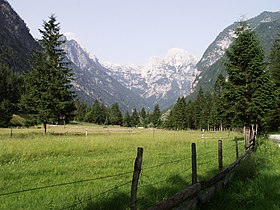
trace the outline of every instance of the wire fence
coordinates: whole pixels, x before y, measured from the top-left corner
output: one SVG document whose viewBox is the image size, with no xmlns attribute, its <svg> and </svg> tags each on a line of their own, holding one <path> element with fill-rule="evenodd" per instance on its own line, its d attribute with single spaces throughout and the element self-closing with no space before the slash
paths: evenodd
<svg viewBox="0 0 280 210">
<path fill-rule="evenodd" d="M 165 158 L 171 161 L 160 162 L 152 165 L 148 165 L 142 168 L 141 171 L 142 172 L 138 187 L 140 197 L 149 197 L 153 193 L 165 194 L 161 192 L 163 185 L 173 185 L 184 182 L 185 183 L 192 183 L 192 172 L 193 166 L 191 163 L 192 157 L 190 153 L 186 153 L 186 157 L 178 159 L 173 159 L 179 155 L 171 155 Z M 7 192 L 0 193 L 0 198 L 7 196 L 24 193 L 32 191 L 38 191 L 50 188 L 61 187 L 69 185 L 73 185 L 78 184 L 89 182 L 95 182 L 101 180 L 105 180 L 110 178 L 114 178 L 121 177 L 128 175 L 132 175 L 135 171 L 127 171 L 119 173 L 104 176 L 94 177 L 86 179 L 54 184 L 50 185 L 23 189 L 15 191 Z M 217 164 L 218 158 L 217 154 L 218 148 L 210 148 L 204 152 L 198 152 L 197 156 L 197 160 L 196 165 L 201 169 L 207 167 L 208 169 L 215 168 L 217 169 Z M 130 186 L 132 182 L 131 180 L 127 180 L 120 183 L 86 198 L 80 199 L 76 202 L 61 209 L 71 209 L 88 202 L 93 200 L 99 197 L 115 191 L 125 186 Z M 236 139 L 235 144 L 226 145 L 223 149 L 224 159 L 227 163 L 231 163 L 235 161 L 236 149 L 240 143 Z M 176 167 L 176 172 L 171 171 L 171 173 L 159 171 L 158 169 L 166 167 L 167 168 L 166 172 L 171 167 Z M 147 189 L 152 189 L 151 194 L 147 193 Z M 141 207 L 148 207 L 144 203 Z M 210 164 L 214 167 L 209 167 Z M 201 173 L 208 173 L 205 171 Z M 153 174 L 152 171 L 156 171 Z M 160 174 L 163 177 L 159 177 Z"/>
</svg>

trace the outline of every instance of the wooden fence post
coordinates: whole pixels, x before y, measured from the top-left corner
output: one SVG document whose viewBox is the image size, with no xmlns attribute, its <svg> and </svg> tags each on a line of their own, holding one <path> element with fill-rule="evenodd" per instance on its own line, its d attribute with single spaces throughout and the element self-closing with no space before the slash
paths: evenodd
<svg viewBox="0 0 280 210">
<path fill-rule="evenodd" d="M 218 159 L 219 171 L 221 172 L 223 168 L 223 163 L 222 156 L 223 158 L 222 153 L 222 140 L 218 140 Z"/>
<path fill-rule="evenodd" d="M 237 161 L 239 157 L 238 144 L 237 137 L 235 137 L 235 141 L 236 151 L 236 159 Z"/>
<path fill-rule="evenodd" d="M 246 129 L 245 125 L 243 129 L 244 141 L 244 150 L 246 153 Z"/>
<path fill-rule="evenodd" d="M 196 144 L 194 143 L 192 143 L 192 185 L 196 184 L 197 182 L 197 168 L 196 153 Z"/>
<path fill-rule="evenodd" d="M 130 204 L 131 210 L 136 210 L 137 208 L 137 192 L 139 177 L 141 172 L 142 164 L 143 148 L 138 147 L 137 150 L 137 154 L 134 165 L 134 171 L 132 180 L 131 191 L 131 199 Z"/>
<path fill-rule="evenodd" d="M 11 127 L 10 137 L 12 138 L 13 134 L 13 128 Z"/>
</svg>

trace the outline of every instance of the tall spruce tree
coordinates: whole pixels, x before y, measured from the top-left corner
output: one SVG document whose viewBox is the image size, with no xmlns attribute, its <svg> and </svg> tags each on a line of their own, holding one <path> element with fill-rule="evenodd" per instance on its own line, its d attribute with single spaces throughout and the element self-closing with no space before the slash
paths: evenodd
<svg viewBox="0 0 280 210">
<path fill-rule="evenodd" d="M 122 125 L 123 121 L 122 113 L 121 113 L 118 103 L 114 103 L 111 108 L 110 113 L 110 123 L 114 125 Z"/>
<path fill-rule="evenodd" d="M 55 122 L 59 123 L 61 120 L 68 121 L 75 108 L 74 103 L 74 94 L 71 90 L 71 85 L 70 83 L 73 77 L 71 70 L 68 66 L 69 63 L 65 59 L 66 53 L 62 50 L 61 46 L 65 41 L 62 34 L 60 32 L 60 27 L 54 15 L 51 15 L 48 22 L 44 21 L 43 26 L 43 30 L 39 29 L 39 30 L 43 37 L 39 41 L 41 48 L 33 54 L 32 63 L 32 68 L 31 72 L 27 73 L 25 77 L 25 91 L 21 99 L 22 108 L 35 115 L 38 122 L 43 123 L 45 132 L 46 134 L 46 126 L 48 123 Z"/>
<path fill-rule="evenodd" d="M 269 119 L 270 129 L 274 130 L 278 130 L 280 127 L 280 33 L 275 41 L 271 51 L 270 57 L 269 68 L 271 72 L 273 81 L 274 81 L 275 87 L 275 107 L 268 116 Z"/>
<path fill-rule="evenodd" d="M 227 121 L 223 114 L 224 114 L 225 110 L 224 109 L 223 92 L 225 84 L 225 80 L 224 76 L 220 74 L 217 79 L 214 88 L 214 90 L 211 96 L 211 101 L 210 110 L 209 123 L 211 127 L 215 129 L 220 127 L 220 128 L 224 127 L 228 127 Z"/>
<path fill-rule="evenodd" d="M 153 112 L 151 116 L 151 123 L 152 123 L 154 127 L 159 127 L 161 124 L 161 119 L 160 121 L 161 113 L 161 112 L 158 104 L 156 104 L 154 108 Z"/>
<path fill-rule="evenodd" d="M 131 126 L 133 127 L 137 127 L 139 125 L 140 121 L 139 115 L 136 109 L 134 107 L 131 117 Z"/>
<path fill-rule="evenodd" d="M 271 89 L 273 86 L 269 81 L 269 74 L 265 71 L 264 54 L 263 50 L 256 36 L 246 23 L 242 22 L 236 32 L 237 37 L 233 43 L 226 52 L 226 58 L 225 65 L 228 75 L 228 80 L 225 85 L 224 92 L 226 116 L 230 121 L 232 127 L 248 126 L 251 124 L 262 123 L 265 114 L 271 107 L 272 93 Z M 267 100 L 263 99 L 267 98 Z"/>
</svg>

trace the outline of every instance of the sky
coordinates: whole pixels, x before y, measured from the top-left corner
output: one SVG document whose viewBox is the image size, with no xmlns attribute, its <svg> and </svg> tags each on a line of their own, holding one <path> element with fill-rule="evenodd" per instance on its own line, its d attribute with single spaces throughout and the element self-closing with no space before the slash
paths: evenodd
<svg viewBox="0 0 280 210">
<path fill-rule="evenodd" d="M 223 29 L 236 21 L 252 18 L 264 11 L 271 11 L 275 12 L 280 10 L 280 0 L 232 0 L 230 1 L 222 0 L 110 0 L 20 0 L 7 0 L 25 22 L 29 28 L 32 35 L 37 39 L 41 37 L 38 29 L 42 29 L 43 20 L 47 21 L 51 14 L 55 14 L 60 25 L 62 33 L 66 33 L 78 41 L 91 55 L 95 55 L 98 59 L 104 62 L 109 62 L 127 65 L 129 64 L 144 65 L 151 56 L 164 56 L 170 48 L 180 48 L 186 50 L 197 58 L 200 59 L 206 49 Z"/>
</svg>

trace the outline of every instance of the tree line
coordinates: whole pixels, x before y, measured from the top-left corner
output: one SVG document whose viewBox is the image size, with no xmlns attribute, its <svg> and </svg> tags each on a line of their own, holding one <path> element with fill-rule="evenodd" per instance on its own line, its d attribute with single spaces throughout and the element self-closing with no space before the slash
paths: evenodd
<svg viewBox="0 0 280 210">
<path fill-rule="evenodd" d="M 275 41 L 268 61 L 266 61 L 263 49 L 255 34 L 245 22 L 241 22 L 235 33 L 235 39 L 225 53 L 224 64 L 227 73 L 226 76 L 218 75 L 213 92 L 208 92 L 200 88 L 194 101 L 180 96 L 175 105 L 163 114 L 157 104 L 150 115 L 144 108 L 138 110 L 134 109 L 130 112 L 121 113 L 117 103 L 107 106 L 97 100 L 89 107 L 76 99 L 71 84 L 73 77 L 69 62 L 66 58 L 66 54 L 60 46 L 65 42 L 61 33 L 59 24 L 53 14 L 48 22 L 44 21 L 43 28 L 40 32 L 43 37 L 38 41 L 41 47 L 32 55 L 32 70 L 22 75 L 15 73 L 5 65 L 0 65 L 0 126 L 4 127 L 9 125 L 12 115 L 16 113 L 25 114 L 27 121 L 27 125 L 42 123 L 46 131 L 46 123 L 66 123 L 73 119 L 103 125 L 108 125 L 112 124 L 130 127 L 148 126 L 179 130 L 190 129 L 211 129 L 234 128 L 257 124 L 264 130 L 278 130 L 280 125 L 280 36 Z"/>
<path fill-rule="evenodd" d="M 171 111 L 165 126 L 171 129 L 183 129 L 234 128 L 258 124 L 262 130 L 275 130 L 279 129 L 280 123 L 280 35 L 276 40 L 270 54 L 269 61 L 265 61 L 265 55 L 261 45 L 258 39 L 246 22 L 241 22 L 239 27 L 235 30 L 235 40 L 225 52 L 224 66 L 227 73 L 226 77 L 219 75 L 215 84 L 214 91 L 210 93 L 205 93 L 200 89 L 195 100 L 187 100 L 183 97 L 178 99 Z"/>
<path fill-rule="evenodd" d="M 88 107 L 86 104 L 81 102 L 77 100 L 75 104 L 76 104 L 76 111 L 75 115 L 74 120 L 79 121 L 93 123 L 106 126 L 109 125 L 116 125 L 128 127 L 157 127 L 161 125 L 161 113 L 159 105 L 155 105 L 155 106 L 151 114 L 146 111 L 144 107 L 139 111 L 134 108 L 131 113 L 127 111 L 123 114 L 120 109 L 118 103 L 115 103 L 110 106 L 107 106 L 97 100 L 94 101 L 92 107 Z"/>
</svg>

